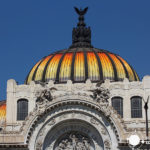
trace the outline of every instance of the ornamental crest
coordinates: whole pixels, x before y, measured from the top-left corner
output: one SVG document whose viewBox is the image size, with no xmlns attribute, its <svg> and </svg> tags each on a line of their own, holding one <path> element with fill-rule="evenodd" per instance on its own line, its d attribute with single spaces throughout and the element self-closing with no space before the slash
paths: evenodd
<svg viewBox="0 0 150 150">
<path fill-rule="evenodd" d="M 108 103 L 108 100 L 110 96 L 110 94 L 109 90 L 104 88 L 104 87 L 101 86 L 103 82 L 98 83 L 96 84 L 96 88 L 94 90 L 90 90 L 93 92 L 93 95 L 90 95 L 93 99 L 94 100 L 99 103 L 103 104 Z"/>
<path fill-rule="evenodd" d="M 45 89 L 41 91 L 38 91 L 36 94 L 37 100 L 36 101 L 37 105 L 41 107 L 44 106 L 49 102 L 53 100 L 52 91 L 57 90 L 57 89 L 53 87 L 49 89 Z"/>
</svg>

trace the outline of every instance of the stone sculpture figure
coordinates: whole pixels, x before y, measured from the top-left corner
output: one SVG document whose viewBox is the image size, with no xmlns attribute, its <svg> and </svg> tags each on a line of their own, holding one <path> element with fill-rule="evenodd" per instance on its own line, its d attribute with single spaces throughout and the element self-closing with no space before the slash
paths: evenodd
<svg viewBox="0 0 150 150">
<path fill-rule="evenodd" d="M 72 148 L 71 142 L 69 140 L 67 144 L 66 150 L 71 150 Z"/>
<path fill-rule="evenodd" d="M 36 93 L 37 98 L 36 103 L 37 101 L 38 105 L 42 105 L 50 101 L 52 101 L 53 97 L 51 93 L 52 90 L 57 90 L 57 89 L 53 87 L 49 89 L 44 89 L 43 91 L 39 92 Z"/>
<path fill-rule="evenodd" d="M 66 138 L 67 139 L 62 139 L 59 143 L 57 147 L 56 146 L 55 150 L 90 150 L 90 144 L 89 139 L 84 137 L 84 136 L 76 134 L 71 134 L 73 133 L 69 134 Z"/>
<path fill-rule="evenodd" d="M 93 95 L 90 95 L 92 98 L 98 102 L 103 103 L 108 103 L 108 100 L 110 96 L 110 93 L 108 89 L 105 89 L 105 88 L 101 86 L 103 82 L 99 83 L 97 83 L 96 88 L 94 90 L 90 90 L 93 92 Z"/>
<path fill-rule="evenodd" d="M 86 150 L 90 150 L 90 142 L 89 144 L 88 140 L 83 137 L 83 139 L 82 139 L 85 146 Z"/>
<path fill-rule="evenodd" d="M 73 150 L 76 150 L 77 143 L 77 139 L 75 135 L 73 134 L 74 135 L 70 135 L 70 138 L 72 141 Z"/>
</svg>

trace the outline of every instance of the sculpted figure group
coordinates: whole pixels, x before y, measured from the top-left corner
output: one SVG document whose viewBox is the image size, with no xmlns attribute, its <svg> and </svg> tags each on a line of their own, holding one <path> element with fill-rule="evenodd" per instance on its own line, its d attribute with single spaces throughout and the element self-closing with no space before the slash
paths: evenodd
<svg viewBox="0 0 150 150">
<path fill-rule="evenodd" d="M 101 86 L 103 82 L 103 81 L 99 83 L 98 82 L 95 89 L 90 91 L 94 92 L 92 93 L 94 94 L 90 96 L 95 100 L 100 103 L 108 103 L 108 100 L 110 96 L 110 94 L 109 90 L 104 88 L 104 87 Z"/>
<path fill-rule="evenodd" d="M 46 104 L 50 101 L 52 101 L 53 97 L 51 93 L 53 92 L 51 91 L 57 90 L 57 89 L 53 87 L 49 89 L 45 89 L 41 91 L 36 93 L 36 97 L 37 97 L 36 103 L 40 106 L 42 106 Z"/>
<path fill-rule="evenodd" d="M 80 138 L 79 136 L 74 134 L 70 134 L 69 136 L 61 141 L 55 149 L 56 150 L 90 150 L 90 144 L 89 140 L 85 137 L 80 135 Z"/>
</svg>

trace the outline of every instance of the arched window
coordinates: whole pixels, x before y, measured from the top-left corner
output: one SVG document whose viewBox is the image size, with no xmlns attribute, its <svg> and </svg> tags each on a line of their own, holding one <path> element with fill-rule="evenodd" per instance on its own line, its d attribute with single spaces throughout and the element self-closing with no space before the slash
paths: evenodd
<svg viewBox="0 0 150 150">
<path fill-rule="evenodd" d="M 131 98 L 131 117 L 134 118 L 142 118 L 142 98 L 138 96 L 135 96 Z"/>
<path fill-rule="evenodd" d="M 17 120 L 25 120 L 25 118 L 28 114 L 28 100 L 26 99 L 19 99 L 17 102 Z"/>
<path fill-rule="evenodd" d="M 119 113 L 122 118 L 123 116 L 123 98 L 119 97 L 113 97 L 112 100 L 112 106 L 118 113 L 118 115 Z"/>
</svg>

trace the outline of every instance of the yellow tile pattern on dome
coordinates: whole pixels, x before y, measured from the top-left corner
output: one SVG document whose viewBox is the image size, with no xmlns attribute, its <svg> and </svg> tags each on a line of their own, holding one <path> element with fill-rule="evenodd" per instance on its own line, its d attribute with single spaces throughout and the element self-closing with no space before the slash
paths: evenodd
<svg viewBox="0 0 150 150">
<path fill-rule="evenodd" d="M 6 118 L 6 103 L 2 104 L 0 104 L 0 124 L 4 122 L 5 122 Z"/>
<path fill-rule="evenodd" d="M 32 68 L 30 73 L 29 74 L 28 78 L 27 79 L 27 84 L 29 84 L 32 80 L 33 75 L 37 67 L 42 60 L 41 60 L 37 63 L 36 64 L 33 68 Z"/>
<path fill-rule="evenodd" d="M 117 73 L 118 79 L 122 79 L 126 77 L 126 74 L 122 64 L 121 63 L 117 57 L 113 54 L 109 54 L 111 53 L 107 54 L 111 57 L 115 64 L 117 71 Z"/>
<path fill-rule="evenodd" d="M 136 76 L 137 81 L 139 81 L 139 78 L 136 72 L 135 73 L 135 69 L 134 72 Z"/>
<path fill-rule="evenodd" d="M 59 80 L 62 82 L 69 80 L 70 80 L 71 74 L 71 67 L 72 61 L 73 53 L 69 53 L 65 54 L 65 55 L 61 64 L 61 66 L 59 76 Z"/>
<path fill-rule="evenodd" d="M 56 79 L 56 75 L 59 62 L 62 56 L 62 54 L 56 54 L 52 59 L 49 64 L 47 68 L 46 75 L 46 79 L 55 80 Z"/>
<path fill-rule="evenodd" d="M 52 56 L 53 55 L 50 55 L 48 56 L 43 60 L 39 66 L 35 76 L 35 81 L 39 81 L 42 80 L 42 76 L 44 71 L 44 69 L 46 65 L 46 64 L 48 61 Z"/>
<path fill-rule="evenodd" d="M 26 83 L 29 84 L 32 80 L 36 81 L 40 81 L 45 82 L 43 81 L 51 80 L 56 81 L 56 83 L 66 82 L 67 80 L 71 80 L 77 82 L 83 82 L 88 78 L 92 81 L 97 81 L 101 80 L 110 79 L 111 81 L 115 81 L 122 80 L 126 77 L 130 77 L 129 78 L 130 81 L 134 81 L 139 80 L 137 73 L 133 70 L 133 69 L 124 59 L 119 56 L 114 54 L 107 51 L 94 48 L 81 48 L 77 49 L 68 49 L 60 51 L 57 53 L 52 54 L 44 58 L 37 63 L 36 64 L 31 70 L 27 78 Z"/>
<path fill-rule="evenodd" d="M 111 61 L 110 60 L 106 54 L 104 53 L 97 53 L 100 59 L 102 66 L 103 73 L 104 79 L 113 79 L 114 77 L 114 72 Z"/>
<path fill-rule="evenodd" d="M 92 81 L 96 81 L 100 79 L 99 70 L 99 68 L 96 56 L 95 55 L 93 52 L 87 52 L 87 56 L 88 70 L 88 78 L 92 80 Z"/>
<path fill-rule="evenodd" d="M 84 57 L 84 53 L 82 52 L 78 52 L 77 54 L 76 52 L 74 67 L 74 80 L 77 81 L 84 81 L 85 79 L 85 66 Z"/>
<path fill-rule="evenodd" d="M 124 64 L 128 72 L 129 78 L 130 81 L 134 81 L 135 80 L 133 71 L 132 70 L 128 63 L 122 58 L 119 56 L 118 56 L 122 61 Z"/>
</svg>

